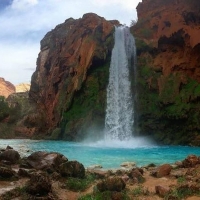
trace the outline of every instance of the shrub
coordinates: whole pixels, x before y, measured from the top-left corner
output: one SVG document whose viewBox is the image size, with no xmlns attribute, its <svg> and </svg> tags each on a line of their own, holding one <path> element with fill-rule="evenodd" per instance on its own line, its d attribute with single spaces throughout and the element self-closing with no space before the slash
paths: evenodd
<svg viewBox="0 0 200 200">
<path fill-rule="evenodd" d="M 95 179 L 94 176 L 90 175 L 86 176 L 86 178 L 82 179 L 70 177 L 68 178 L 66 184 L 66 188 L 73 191 L 83 191 L 87 189 Z"/>
</svg>

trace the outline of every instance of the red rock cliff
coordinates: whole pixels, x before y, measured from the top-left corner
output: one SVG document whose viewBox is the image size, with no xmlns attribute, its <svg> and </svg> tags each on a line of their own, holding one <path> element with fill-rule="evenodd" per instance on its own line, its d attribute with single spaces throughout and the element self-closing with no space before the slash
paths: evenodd
<svg viewBox="0 0 200 200">
<path fill-rule="evenodd" d="M 0 96 L 4 96 L 6 99 L 10 94 L 15 93 L 15 86 L 11 83 L 7 81 L 5 81 L 5 79 L 0 77 Z"/>
<path fill-rule="evenodd" d="M 154 135 L 159 140 L 166 143 L 178 143 L 187 144 L 194 141 L 200 133 L 200 115 L 198 101 L 200 97 L 199 89 L 200 87 L 200 4 L 198 0 L 144 0 L 137 6 L 138 18 L 138 22 L 131 28 L 136 38 L 138 53 L 138 67 L 140 95 L 139 108 L 139 123 L 143 132 L 150 133 Z"/>
<path fill-rule="evenodd" d="M 72 102 L 73 97 L 75 92 L 81 89 L 83 83 L 91 66 L 100 65 L 97 63 L 103 63 L 106 59 L 112 48 L 109 44 L 110 37 L 112 36 L 114 25 L 119 23 L 116 21 L 107 21 L 103 18 L 91 13 L 83 15 L 83 17 L 77 20 L 70 18 L 45 35 L 41 42 L 41 49 L 37 61 L 37 67 L 32 77 L 29 96 L 37 105 L 38 110 L 43 114 L 45 118 L 43 126 L 46 126 L 46 130 L 53 128 L 60 122 L 63 110 L 63 109 L 67 110 Z"/>
</svg>

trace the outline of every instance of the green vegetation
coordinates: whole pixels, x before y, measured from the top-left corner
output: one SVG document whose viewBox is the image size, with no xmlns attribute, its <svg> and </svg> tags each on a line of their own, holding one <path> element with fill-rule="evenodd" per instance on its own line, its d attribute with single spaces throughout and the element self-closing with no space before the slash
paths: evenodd
<svg viewBox="0 0 200 200">
<path fill-rule="evenodd" d="M 86 129 L 89 125 L 97 123 L 98 124 L 104 124 L 103 120 L 105 115 L 106 95 L 106 89 L 108 81 L 109 73 L 109 62 L 107 61 L 104 65 L 100 66 L 92 66 L 88 73 L 87 77 L 80 90 L 75 93 L 70 106 L 63 114 L 63 120 L 61 126 L 61 130 L 64 130 L 62 134 L 62 138 L 70 140 L 74 139 L 71 133 L 76 134 L 78 130 L 84 132 L 88 131 L 82 129 Z"/>
<path fill-rule="evenodd" d="M 0 96 L 0 121 L 1 121 L 7 117 L 9 116 L 10 109 L 7 102 L 6 102 L 4 97 L 2 96 Z"/>
<path fill-rule="evenodd" d="M 95 177 L 91 175 L 87 175 L 86 178 L 82 179 L 76 178 L 71 177 L 67 179 L 66 186 L 67 189 L 74 191 L 85 191 L 92 183 L 93 181 L 94 183 Z"/>
<path fill-rule="evenodd" d="M 199 191 L 195 191 L 190 188 L 186 186 L 181 186 L 179 187 L 174 189 L 167 194 L 164 198 L 165 200 L 174 199 L 180 200 L 184 199 L 189 196 L 194 195 L 195 195 L 199 196 L 199 194 L 200 196 Z"/>
<path fill-rule="evenodd" d="M 153 135 L 156 140 L 166 144 L 183 144 L 183 145 L 191 143 L 196 145 L 200 145 L 200 141 L 198 142 L 194 139 L 194 135 L 197 138 L 200 134 L 200 84 L 195 80 L 183 75 L 184 74 L 177 72 L 164 77 L 162 74 L 162 70 L 157 68 L 153 67 L 152 60 L 153 58 L 149 52 L 142 50 L 142 54 L 138 56 L 137 87 L 138 92 L 136 112 L 139 113 L 137 121 L 138 123 L 138 129 L 140 133 L 144 133 L 149 135 Z"/>
<path fill-rule="evenodd" d="M 141 55 L 141 53 L 149 52 L 153 50 L 153 46 L 148 44 L 143 40 L 138 38 L 137 39 L 136 37 L 135 42 L 137 49 L 137 55 Z"/>
<path fill-rule="evenodd" d="M 142 195 L 146 195 L 149 194 L 149 191 L 141 185 L 138 186 L 131 191 L 131 194 L 135 197 Z"/>
<path fill-rule="evenodd" d="M 128 200 L 132 199 L 129 196 L 126 192 L 126 191 L 118 193 L 120 192 L 118 192 L 104 191 L 106 192 L 96 192 L 92 194 L 88 194 L 80 197 L 78 200 L 106 200 L 115 199 Z"/>
<path fill-rule="evenodd" d="M 177 182 L 178 184 L 182 184 L 186 182 L 186 178 L 183 176 L 179 177 L 178 176 Z"/>
</svg>

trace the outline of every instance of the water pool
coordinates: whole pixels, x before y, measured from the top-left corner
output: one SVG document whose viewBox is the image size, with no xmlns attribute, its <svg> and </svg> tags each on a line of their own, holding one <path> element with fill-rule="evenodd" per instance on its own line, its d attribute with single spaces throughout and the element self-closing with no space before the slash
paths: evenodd
<svg viewBox="0 0 200 200">
<path fill-rule="evenodd" d="M 190 154 L 200 155 L 200 147 L 178 146 L 168 146 L 146 145 L 141 146 L 138 142 L 137 145 L 132 145 L 131 141 L 122 143 L 116 142 L 112 142 L 112 145 L 108 145 L 104 141 L 92 143 L 79 143 L 63 141 L 55 141 L 33 140 L 28 140 L 22 139 L 14 140 L 0 140 L 0 148 L 5 148 L 8 144 L 20 152 L 22 156 L 26 156 L 30 154 L 35 151 L 51 151 L 58 152 L 63 154 L 70 160 L 76 160 L 84 164 L 85 168 L 86 167 L 97 164 L 102 165 L 104 169 L 113 168 L 119 168 L 121 163 L 128 161 L 135 162 L 137 166 L 143 166 L 152 163 L 157 164 L 170 163 L 174 163 L 175 161 L 182 160 Z"/>
</svg>

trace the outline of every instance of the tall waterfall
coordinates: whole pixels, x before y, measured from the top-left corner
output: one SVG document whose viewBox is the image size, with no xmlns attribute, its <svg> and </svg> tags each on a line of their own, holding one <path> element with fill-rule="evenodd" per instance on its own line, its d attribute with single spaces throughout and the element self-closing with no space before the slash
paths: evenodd
<svg viewBox="0 0 200 200">
<path fill-rule="evenodd" d="M 133 131 L 134 118 L 133 113 L 134 115 L 133 104 L 133 99 L 131 91 L 130 70 L 135 71 L 135 67 L 131 65 L 135 64 L 135 41 L 128 27 L 120 26 L 122 27 L 115 27 L 115 43 L 113 48 L 112 53 L 109 75 L 109 83 L 107 89 L 107 104 L 105 124 L 105 138 L 112 140 L 128 140 L 132 137 Z"/>
</svg>

